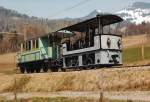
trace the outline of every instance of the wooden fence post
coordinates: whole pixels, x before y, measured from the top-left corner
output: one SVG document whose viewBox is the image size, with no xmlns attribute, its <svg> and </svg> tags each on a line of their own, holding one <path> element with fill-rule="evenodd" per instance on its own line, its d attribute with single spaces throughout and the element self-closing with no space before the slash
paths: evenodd
<svg viewBox="0 0 150 102">
<path fill-rule="evenodd" d="M 14 88 L 14 101 L 17 102 L 17 87 L 16 83 L 17 85 L 16 79 L 15 77 L 14 83 L 15 87 Z"/>
<path fill-rule="evenodd" d="M 103 102 L 104 98 L 103 89 L 103 77 L 104 79 L 103 74 L 103 69 L 101 69 L 101 86 L 100 97 L 99 102 Z"/>
<path fill-rule="evenodd" d="M 145 58 L 144 54 L 145 56 L 144 51 L 144 39 L 142 39 L 142 43 L 141 50 L 142 60 L 146 59 Z"/>
<path fill-rule="evenodd" d="M 141 50 L 142 56 L 142 60 L 144 60 L 145 59 L 144 54 L 144 44 L 142 44 Z"/>
</svg>

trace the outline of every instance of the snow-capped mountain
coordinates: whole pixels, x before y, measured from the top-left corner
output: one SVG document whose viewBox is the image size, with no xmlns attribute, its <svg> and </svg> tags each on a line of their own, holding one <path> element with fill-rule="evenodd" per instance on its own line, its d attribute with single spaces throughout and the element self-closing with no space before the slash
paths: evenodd
<svg viewBox="0 0 150 102">
<path fill-rule="evenodd" d="M 125 25 L 129 23 L 141 24 L 143 22 L 150 22 L 150 3 L 146 2 L 136 2 L 132 4 L 132 5 L 125 8 L 113 14 L 116 14 L 121 17 L 125 20 L 124 23 L 121 24 Z M 101 10 L 95 10 L 93 11 L 89 14 L 83 17 L 75 18 L 69 18 L 61 19 L 67 21 L 71 21 L 75 23 L 83 21 L 94 17 L 98 14 L 106 14 L 106 12 L 102 12 Z"/>
<path fill-rule="evenodd" d="M 62 20 L 70 21 L 76 23 L 81 22 L 85 20 L 90 19 L 94 17 L 99 14 L 100 14 L 104 13 L 100 10 L 95 10 L 93 11 L 87 15 L 82 17 L 76 18 L 66 18 Z"/>
<path fill-rule="evenodd" d="M 123 19 L 132 23 L 141 24 L 139 23 L 146 22 L 150 22 L 150 3 L 140 2 L 135 2 L 137 3 L 133 3 L 133 5 L 123 9 L 123 10 L 120 11 L 115 14 L 117 14 L 123 18 Z"/>
<path fill-rule="evenodd" d="M 142 2 L 136 2 L 134 3 L 130 6 L 127 7 L 122 10 L 115 13 L 116 14 L 123 18 L 127 23 L 131 23 L 140 24 L 143 22 L 150 22 L 150 3 Z M 100 10 L 95 10 L 89 14 L 88 15 L 84 17 L 78 18 L 78 21 L 80 21 L 84 20 L 89 19 L 96 16 L 97 14 L 101 14 L 104 13 L 105 15 L 105 12 L 103 12 Z"/>
<path fill-rule="evenodd" d="M 100 10 L 95 10 L 93 11 L 89 14 L 87 16 L 79 18 L 84 20 L 89 19 L 94 17 L 98 14 L 101 14 L 103 12 Z"/>
</svg>

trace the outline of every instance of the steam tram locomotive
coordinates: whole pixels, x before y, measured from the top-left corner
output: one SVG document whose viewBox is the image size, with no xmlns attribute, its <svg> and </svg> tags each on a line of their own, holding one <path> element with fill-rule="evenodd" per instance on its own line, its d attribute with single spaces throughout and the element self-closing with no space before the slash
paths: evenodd
<svg viewBox="0 0 150 102">
<path fill-rule="evenodd" d="M 45 72 L 47 72 L 49 68 L 52 71 L 60 71 L 60 70 L 64 71 L 69 68 L 75 69 L 86 68 L 91 68 L 104 66 L 108 66 L 121 65 L 122 63 L 122 39 L 121 35 L 116 34 L 112 34 L 110 30 L 115 31 L 114 26 L 112 25 L 116 25 L 122 21 L 123 21 L 123 19 L 116 15 L 110 14 L 102 14 L 88 20 L 63 28 L 59 30 L 38 38 L 32 39 L 26 41 L 21 44 L 21 49 L 20 53 L 17 54 L 17 64 L 21 72 L 23 73 L 27 72 L 28 73 L 39 72 L 42 70 Z"/>
</svg>

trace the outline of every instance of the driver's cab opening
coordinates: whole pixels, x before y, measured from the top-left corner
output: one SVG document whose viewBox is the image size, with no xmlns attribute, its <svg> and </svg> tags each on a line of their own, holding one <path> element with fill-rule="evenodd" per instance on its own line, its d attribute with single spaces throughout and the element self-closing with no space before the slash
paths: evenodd
<svg viewBox="0 0 150 102">
<path fill-rule="evenodd" d="M 69 37 L 68 41 L 66 43 L 68 52 L 69 51 L 76 50 L 85 48 L 92 47 L 94 46 L 94 42 L 95 30 L 96 29 L 88 27 L 86 28 L 85 29 L 85 30 L 81 32 L 77 31 L 73 31 L 72 33 L 74 34 L 70 37 Z"/>
<path fill-rule="evenodd" d="M 69 51 L 81 49 L 92 47 L 94 47 L 94 38 L 95 36 L 99 36 L 104 34 L 107 35 L 112 35 L 110 34 L 115 35 L 117 31 L 117 29 L 119 24 L 110 24 L 112 25 L 102 26 L 101 25 L 100 29 L 97 27 L 85 27 L 84 30 L 80 31 L 69 31 L 71 32 L 71 36 L 69 37 L 65 37 L 66 42 L 65 40 L 65 42 L 67 46 L 67 51 Z"/>
</svg>

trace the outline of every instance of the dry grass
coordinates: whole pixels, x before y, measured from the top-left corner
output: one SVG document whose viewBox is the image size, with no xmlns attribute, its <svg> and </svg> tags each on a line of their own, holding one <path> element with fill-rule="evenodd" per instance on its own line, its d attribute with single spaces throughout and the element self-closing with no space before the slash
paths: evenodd
<svg viewBox="0 0 150 102">
<path fill-rule="evenodd" d="M 16 53 L 7 53 L 9 54 L 4 54 L 0 55 L 0 73 L 9 73 L 13 72 L 16 67 L 16 58 L 15 60 Z"/>
<path fill-rule="evenodd" d="M 50 78 L 51 76 L 50 80 L 48 80 L 41 76 L 41 79 L 35 79 L 38 77 L 34 77 L 34 80 L 30 79 L 33 80 L 27 84 L 26 91 L 30 91 L 30 89 L 33 91 L 62 91 L 66 90 L 83 91 L 96 91 L 101 89 L 102 88 L 105 90 L 127 90 L 150 90 L 150 80 L 149 78 L 150 72 L 149 70 L 141 71 L 135 71 L 129 70 L 131 71 L 121 70 L 122 71 L 104 70 L 103 73 L 103 79 L 102 81 L 101 71 L 103 70 L 98 70 L 96 71 L 87 71 L 71 73 L 63 73 L 57 76 L 53 76 L 49 75 Z M 46 82 L 48 83 L 44 85 L 36 82 L 40 82 L 42 79 L 42 82 Z M 33 85 L 38 85 L 39 87 L 34 88 Z M 48 77 L 47 75 L 46 77 Z"/>
<path fill-rule="evenodd" d="M 126 91 L 130 90 L 135 91 L 133 90 L 140 91 L 149 91 L 150 89 L 150 77 L 149 79 L 150 73 L 150 68 L 144 69 L 134 69 L 130 68 L 132 69 L 108 69 L 84 71 L 77 72 L 55 73 L 46 73 L 48 74 L 43 73 L 39 74 L 21 75 L 17 75 L 17 80 L 18 80 L 16 86 L 17 86 L 19 91 L 30 92 L 45 92 L 64 91 L 97 91 L 101 89 L 102 87 L 104 90 L 111 91 Z M 14 85 L 14 77 L 16 77 L 15 75 L 7 75 L 1 74 L 3 75 L 0 75 L 0 85 L 0 91 L 3 92 L 9 91 L 13 91 Z M 103 72 L 103 76 L 102 74 Z"/>
<path fill-rule="evenodd" d="M 62 97 L 59 97 L 55 98 L 35 98 L 31 99 L 34 100 L 31 102 L 99 102 L 97 100 L 84 98 L 70 98 Z"/>
<path fill-rule="evenodd" d="M 5 102 L 6 98 L 5 100 L 5 97 L 0 97 L 0 102 Z"/>
<path fill-rule="evenodd" d="M 15 59 L 16 53 L 7 53 L 9 54 L 4 54 L 0 55 L 0 63 L 5 63 L 10 64 L 15 63 Z"/>
<path fill-rule="evenodd" d="M 15 78 L 14 77 L 13 83 L 4 89 L 4 91 L 11 92 L 17 91 L 18 92 L 22 92 L 25 85 L 30 81 L 31 77 L 27 76 L 21 76 L 23 77 Z"/>
</svg>

